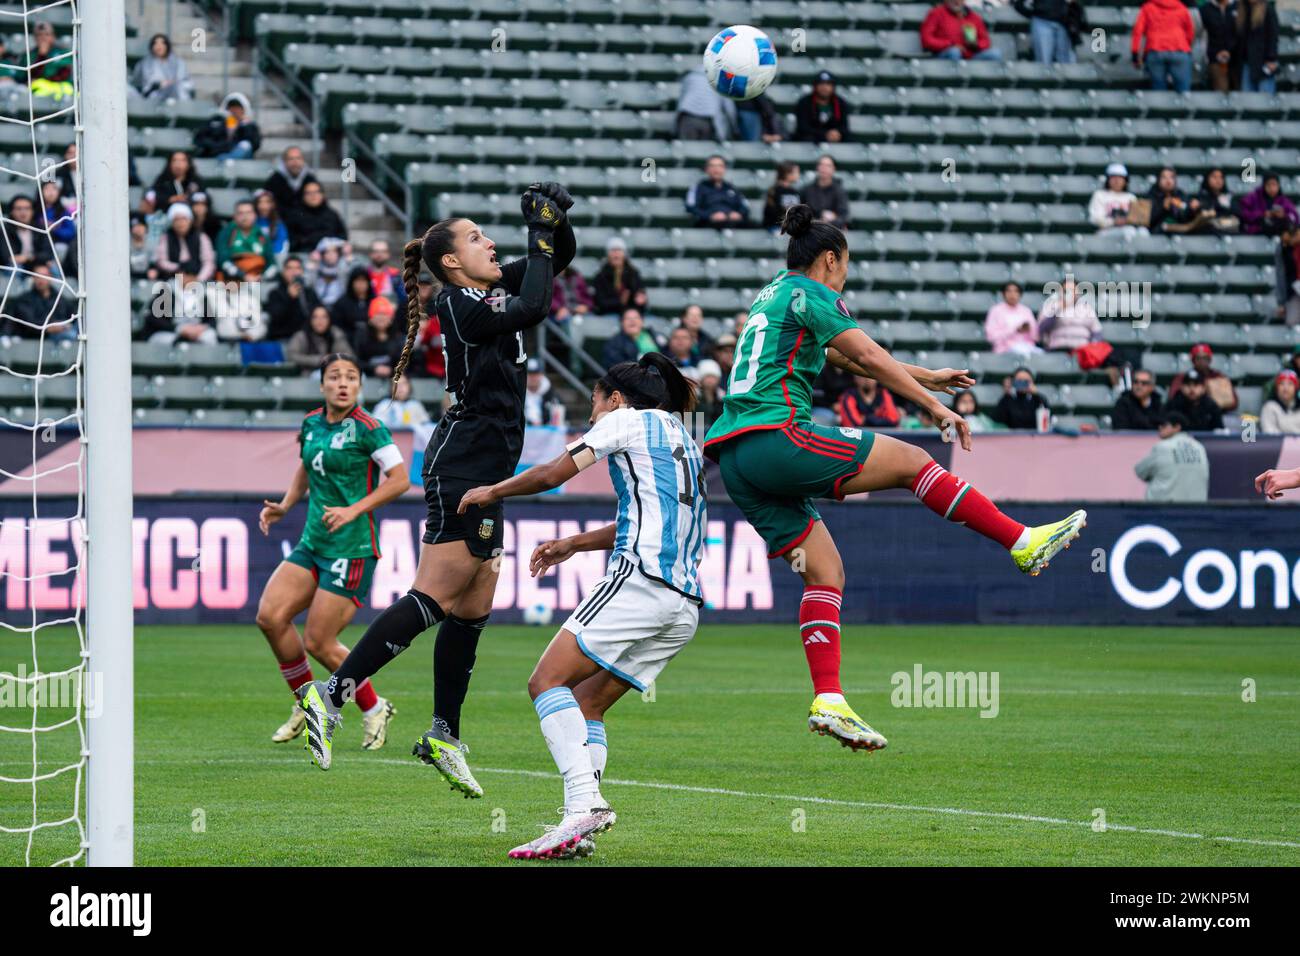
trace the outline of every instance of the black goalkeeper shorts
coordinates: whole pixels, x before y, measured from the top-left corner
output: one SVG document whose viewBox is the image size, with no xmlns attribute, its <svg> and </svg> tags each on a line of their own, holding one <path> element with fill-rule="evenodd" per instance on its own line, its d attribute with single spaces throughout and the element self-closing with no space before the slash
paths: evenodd
<svg viewBox="0 0 1300 956">
<path fill-rule="evenodd" d="M 488 559 L 500 554 L 503 546 L 503 504 L 499 501 L 487 507 L 470 506 L 462 516 L 456 512 L 465 492 L 488 482 L 451 477 L 428 475 L 423 482 L 427 509 L 426 528 L 422 540 L 429 545 L 464 540 L 472 555 L 482 559 Z"/>
</svg>

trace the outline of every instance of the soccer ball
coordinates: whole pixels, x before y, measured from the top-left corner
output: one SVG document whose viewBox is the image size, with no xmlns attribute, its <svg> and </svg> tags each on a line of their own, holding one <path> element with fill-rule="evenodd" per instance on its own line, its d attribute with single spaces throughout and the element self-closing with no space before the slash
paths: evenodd
<svg viewBox="0 0 1300 956">
<path fill-rule="evenodd" d="M 546 626 L 551 622 L 553 615 L 553 609 L 542 601 L 536 601 L 523 608 L 523 619 L 526 624 L 537 626 Z"/>
<path fill-rule="evenodd" d="M 771 40 L 761 31 L 747 24 L 725 28 L 712 38 L 704 51 L 703 60 L 707 78 L 712 88 L 720 94 L 736 100 L 750 100 L 762 94 L 775 78 L 777 71 L 777 55 Z"/>
</svg>

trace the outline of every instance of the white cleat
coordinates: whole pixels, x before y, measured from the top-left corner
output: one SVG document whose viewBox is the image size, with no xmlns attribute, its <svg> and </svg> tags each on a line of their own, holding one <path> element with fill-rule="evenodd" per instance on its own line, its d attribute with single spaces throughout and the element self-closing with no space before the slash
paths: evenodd
<svg viewBox="0 0 1300 956">
<path fill-rule="evenodd" d="M 307 746 L 313 761 L 322 771 L 330 769 L 332 761 L 332 736 L 342 721 L 341 714 L 332 711 L 325 695 L 321 692 L 325 685 L 321 682 L 312 682 L 304 691 L 299 704 L 305 715 Z"/>
<path fill-rule="evenodd" d="M 566 812 L 560 824 L 547 830 L 542 836 L 509 852 L 509 857 L 513 859 L 566 859 L 594 852 L 594 842 L 591 838 L 613 826 L 617 818 L 613 810 L 607 806 L 599 806 L 584 811 Z M 581 849 L 584 840 L 590 844 L 590 851 L 584 854 Z"/>
<path fill-rule="evenodd" d="M 296 702 L 291 715 L 274 733 L 271 739 L 276 743 L 284 743 L 296 739 L 303 731 L 305 724 L 305 715 Z"/>
<path fill-rule="evenodd" d="M 381 749 L 385 744 L 389 725 L 395 713 L 395 706 L 385 698 L 378 698 L 378 704 L 372 715 L 363 714 L 363 736 L 362 749 L 371 750 Z"/>
</svg>

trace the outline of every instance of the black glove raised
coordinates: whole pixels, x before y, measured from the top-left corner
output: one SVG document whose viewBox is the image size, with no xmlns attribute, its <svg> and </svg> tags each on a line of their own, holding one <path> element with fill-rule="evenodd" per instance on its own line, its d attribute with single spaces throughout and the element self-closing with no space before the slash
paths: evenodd
<svg viewBox="0 0 1300 956">
<path fill-rule="evenodd" d="M 564 186 L 556 182 L 547 182 L 535 182 L 529 186 L 529 190 L 538 192 L 556 201 L 561 210 L 567 212 L 573 205 L 574 199 Z"/>
<path fill-rule="evenodd" d="M 521 210 L 528 229 L 528 254 L 538 253 L 551 258 L 554 251 L 553 233 L 555 228 L 564 221 L 564 212 L 559 206 L 556 200 L 536 190 L 530 189 L 521 197 Z"/>
</svg>

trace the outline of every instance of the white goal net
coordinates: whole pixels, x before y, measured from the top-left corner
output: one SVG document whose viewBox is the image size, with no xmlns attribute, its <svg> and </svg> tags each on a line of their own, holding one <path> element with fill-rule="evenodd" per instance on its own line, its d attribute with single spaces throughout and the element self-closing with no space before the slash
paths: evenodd
<svg viewBox="0 0 1300 956">
<path fill-rule="evenodd" d="M 121 479 L 107 452 L 124 427 L 127 481 L 116 497 L 126 516 L 126 608 L 130 608 L 129 347 L 106 325 L 113 310 L 129 336 L 129 300 L 114 303 L 120 283 L 106 282 L 105 308 L 96 313 L 83 292 L 120 257 L 124 242 L 106 243 L 118 218 L 125 238 L 125 37 L 100 34 L 121 10 L 121 0 L 0 0 L 0 210 L 0 600 L 0 865 L 56 865 L 95 862 L 95 824 L 87 808 L 99 799 L 93 784 L 97 753 L 95 721 L 102 719 L 121 671 L 94 658 L 94 565 L 95 510 L 103 523 L 110 500 L 101 497 L 98 507 L 88 488 L 101 474 Z M 120 217 L 103 196 L 104 173 L 83 174 L 86 158 L 100 159 L 106 142 L 112 154 L 105 165 L 121 165 Z M 97 411 L 88 371 L 97 362 L 101 396 Z M 109 602 L 126 636 L 129 662 L 129 615 L 123 623 L 119 602 Z M 110 788 L 101 809 L 123 814 Z M 131 776 L 129 740 L 124 763 L 113 771 Z M 120 542 L 106 542 L 101 556 L 121 552 Z M 122 389 L 126 393 L 125 422 L 108 421 L 121 416 Z M 104 69 L 115 54 L 122 61 L 120 70 Z M 121 581 L 108 572 L 102 585 Z M 104 626 L 105 651 L 113 634 Z M 107 88 L 83 95 L 102 81 Z"/>
</svg>

